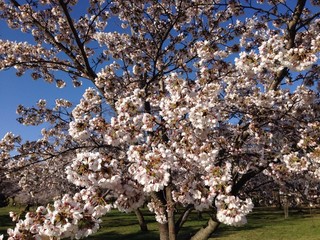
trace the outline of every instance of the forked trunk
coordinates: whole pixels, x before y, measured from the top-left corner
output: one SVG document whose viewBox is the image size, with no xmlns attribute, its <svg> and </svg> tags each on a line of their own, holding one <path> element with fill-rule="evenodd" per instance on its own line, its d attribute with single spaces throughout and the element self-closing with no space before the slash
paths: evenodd
<svg viewBox="0 0 320 240">
<path fill-rule="evenodd" d="M 207 226 L 200 229 L 195 235 L 191 237 L 191 240 L 207 240 L 215 230 L 219 227 L 220 223 L 219 222 L 215 220 L 210 217 L 210 219 L 208 221 Z"/>
<path fill-rule="evenodd" d="M 220 224 L 221 223 L 216 220 L 215 220 L 211 217 L 210 217 L 207 223 L 207 225 L 199 230 L 198 231 L 195 235 L 190 238 L 190 240 L 206 240 L 216 231 Z M 161 225 L 159 222 L 158 227 L 159 225 L 160 240 L 171 240 L 176 239 L 177 232 L 176 231 L 173 235 L 170 231 L 169 222 Z"/>
</svg>

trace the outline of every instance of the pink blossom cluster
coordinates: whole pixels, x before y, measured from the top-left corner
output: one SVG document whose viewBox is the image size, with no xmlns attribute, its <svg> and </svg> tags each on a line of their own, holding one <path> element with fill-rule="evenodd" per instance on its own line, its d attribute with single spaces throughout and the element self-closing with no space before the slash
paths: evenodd
<svg viewBox="0 0 320 240">
<path fill-rule="evenodd" d="M 82 190 L 77 194 L 72 197 L 66 194 L 62 199 L 56 201 L 52 204 L 50 204 L 46 207 L 38 207 L 36 211 L 27 213 L 24 220 L 18 218 L 16 214 L 12 213 L 10 214 L 13 220 L 17 222 L 14 229 L 8 229 L 9 240 L 20 239 L 41 239 L 48 238 L 61 239 L 71 237 L 78 239 L 85 237 L 95 232 L 99 229 L 100 217 L 110 210 L 111 206 L 104 201 L 100 193 L 93 188 L 90 188 Z"/>
<path fill-rule="evenodd" d="M 35 44 L 0 40 L 0 70 L 15 66 L 18 76 L 30 71 L 32 78 L 55 82 L 58 87 L 64 87 L 68 82 L 59 78 L 55 71 L 67 72 L 74 86 L 81 86 L 80 78 L 91 82 L 96 87 L 86 89 L 82 98 L 76 106 L 63 99 L 57 99 L 53 108 L 43 98 L 33 107 L 18 106 L 19 121 L 26 125 L 51 124 L 41 131 L 43 138 L 22 143 L 20 137 L 8 132 L 0 142 L 0 169 L 6 176 L 16 180 L 23 189 L 35 195 L 35 190 L 61 185 L 60 197 L 47 207 L 40 207 L 34 212 L 28 212 L 24 221 L 12 212 L 11 217 L 17 221 L 16 228 L 8 230 L 9 239 L 42 239 L 83 238 L 97 231 L 101 217 L 113 208 L 125 212 L 133 211 L 146 204 L 160 224 L 169 224 L 176 205 L 201 211 L 214 209 L 217 221 L 236 227 L 246 223 L 246 216 L 253 208 L 252 193 L 255 188 L 269 182 L 281 190 L 301 192 L 309 196 L 319 183 L 320 174 L 319 145 L 320 126 L 319 121 L 319 50 L 320 22 L 317 14 L 308 9 L 304 2 L 298 0 L 296 8 L 291 8 L 282 1 L 203 1 L 163 1 L 91 0 L 87 2 L 87 12 L 80 17 L 73 10 L 80 1 L 65 1 L 57 0 L 27 1 L 35 4 L 20 4 L 16 1 L 0 1 L 0 16 L 11 27 L 32 35 Z M 77 193 L 64 195 L 68 181 L 82 190 Z M 117 33 L 108 30 L 111 23 L 122 27 Z M 255 16 L 237 17 L 247 12 Z M 18 157 L 11 155 L 16 149 Z"/>
<path fill-rule="evenodd" d="M 251 212 L 254 206 L 251 200 L 251 199 L 242 200 L 237 197 L 233 196 L 219 195 L 216 200 L 217 212 L 217 217 L 219 221 L 225 224 L 233 226 L 239 226 L 243 225 L 247 222 L 246 215 L 250 212 Z"/>
</svg>

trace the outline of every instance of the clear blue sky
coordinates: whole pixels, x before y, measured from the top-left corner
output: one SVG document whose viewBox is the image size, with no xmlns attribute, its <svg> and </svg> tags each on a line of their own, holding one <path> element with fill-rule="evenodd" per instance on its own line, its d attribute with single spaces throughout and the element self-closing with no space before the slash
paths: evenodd
<svg viewBox="0 0 320 240">
<path fill-rule="evenodd" d="M 6 132 L 10 131 L 16 134 L 20 134 L 25 139 L 36 139 L 41 135 L 40 132 L 41 127 L 23 126 L 15 120 L 20 116 L 16 114 L 16 109 L 19 104 L 26 106 L 34 106 L 39 99 L 46 99 L 48 103 L 48 106 L 54 106 L 55 99 L 59 98 L 63 98 L 67 99 L 73 103 L 78 103 L 86 87 L 74 88 L 69 84 L 70 86 L 63 89 L 59 89 L 55 87 L 55 84 L 50 84 L 40 80 L 35 81 L 31 79 L 31 77 L 27 75 L 20 77 L 16 77 L 14 70 L 0 71 L 0 107 L 1 111 L 0 116 L 0 137 L 2 138 Z"/>
</svg>

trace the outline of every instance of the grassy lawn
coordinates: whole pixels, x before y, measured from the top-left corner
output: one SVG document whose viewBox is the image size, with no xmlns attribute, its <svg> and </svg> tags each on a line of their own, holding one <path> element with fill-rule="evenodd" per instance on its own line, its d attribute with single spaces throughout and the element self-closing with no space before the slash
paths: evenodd
<svg viewBox="0 0 320 240">
<path fill-rule="evenodd" d="M 320 240 L 320 211 L 312 210 L 311 214 L 308 210 L 304 210 L 303 213 L 296 211 L 290 211 L 288 219 L 284 219 L 284 215 L 282 211 L 271 209 L 256 209 L 253 213 L 248 216 L 248 224 L 242 227 L 237 228 L 221 225 L 217 232 L 209 239 L 226 240 L 296 240 Z M 146 220 L 148 223 L 149 232 L 145 233 L 139 231 L 136 218 L 134 214 L 125 214 L 112 211 L 103 220 L 102 229 L 93 236 L 87 239 L 96 240 L 110 239 L 121 240 L 125 240 L 158 239 L 157 225 L 154 221 L 153 215 L 146 211 L 144 212 Z M 191 215 L 191 220 L 185 224 L 178 236 L 179 240 L 188 239 L 193 232 L 207 222 L 204 220 L 198 220 L 196 214 Z M 7 228 L 11 226 L 11 221 L 8 216 L 8 212 L 14 210 L 20 210 L 17 208 L 0 208 L 0 234 L 5 233 Z M 208 216 L 203 214 L 204 219 Z"/>
<path fill-rule="evenodd" d="M 284 215 L 282 211 L 272 210 L 264 210 L 258 209 L 248 216 L 248 224 L 239 228 L 234 228 L 226 226 L 222 226 L 214 235 L 211 239 L 224 240 L 263 240 L 320 240 L 320 212 L 312 209 L 311 213 L 306 209 L 303 213 L 295 211 L 290 211 L 288 219 L 284 219 Z"/>
<path fill-rule="evenodd" d="M 10 217 L 9 218 L 9 213 L 10 211 L 19 212 L 20 210 L 20 208 L 16 207 L 8 207 L 4 208 L 0 208 L 0 234 L 2 234 L 6 233 L 6 229 L 13 226 L 13 224 Z"/>
</svg>

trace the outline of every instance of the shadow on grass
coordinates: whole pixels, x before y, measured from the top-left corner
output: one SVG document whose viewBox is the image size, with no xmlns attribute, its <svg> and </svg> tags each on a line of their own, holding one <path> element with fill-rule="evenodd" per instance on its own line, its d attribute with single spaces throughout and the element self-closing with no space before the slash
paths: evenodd
<svg viewBox="0 0 320 240">
<path fill-rule="evenodd" d="M 138 224 L 136 219 L 130 219 L 132 218 L 127 219 L 123 217 L 119 217 L 121 218 L 112 218 L 112 221 L 108 221 L 108 223 L 107 227 L 113 228 L 116 227 L 123 226 L 121 227 L 131 226 L 137 224 Z"/>
<path fill-rule="evenodd" d="M 7 230 L 8 228 L 12 228 L 14 225 L 14 224 L 11 219 L 9 215 L 9 213 L 5 214 L 0 214 L 0 235 L 3 234 L 4 234 L 6 239 L 7 234 Z"/>
<path fill-rule="evenodd" d="M 316 228 L 316 221 L 311 220 L 319 213 L 317 209 L 310 213 L 308 209 L 290 209 L 288 218 L 285 218 L 283 210 L 279 209 L 272 208 L 266 209 L 262 209 L 256 208 L 253 212 L 248 215 L 248 222 L 246 225 L 239 227 L 235 227 L 223 225 L 220 226 L 215 233 L 213 233 L 210 239 L 248 239 L 248 236 L 254 236 L 254 239 L 261 239 L 258 235 L 264 235 L 262 239 L 266 239 L 270 233 L 274 235 L 267 239 L 289 239 L 285 232 L 290 234 L 291 230 L 300 228 L 303 221 L 307 220 L 307 224 L 308 224 L 310 228 L 310 220 L 313 227 Z M 281 237 L 282 233 L 285 237 Z"/>
<path fill-rule="evenodd" d="M 159 236 L 157 231 L 140 232 L 128 234 L 121 234 L 117 231 L 110 231 L 112 232 L 104 233 L 99 233 L 99 232 L 93 236 L 92 236 L 86 239 L 95 240 L 103 240 L 107 239 L 118 240 L 128 240 L 128 239 L 132 240 L 151 239 L 159 239 Z"/>
</svg>

